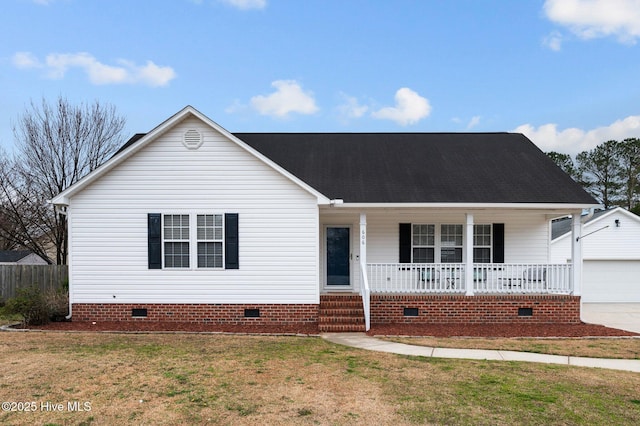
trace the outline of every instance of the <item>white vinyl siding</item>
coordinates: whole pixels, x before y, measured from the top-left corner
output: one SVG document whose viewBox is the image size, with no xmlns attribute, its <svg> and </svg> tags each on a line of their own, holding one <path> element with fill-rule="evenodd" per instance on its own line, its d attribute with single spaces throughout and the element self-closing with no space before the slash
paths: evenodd
<svg viewBox="0 0 640 426">
<path fill-rule="evenodd" d="M 72 303 L 319 303 L 318 252 L 318 209 L 315 197 L 225 137 L 193 117 L 177 125 L 73 197 L 69 209 L 72 261 Z M 182 215 L 210 214 L 209 212 L 238 212 L 239 224 L 239 270 L 198 268 L 149 270 L 147 258 L 147 213 L 160 213 Z M 198 150 L 188 150 L 182 143 L 184 131 L 196 129 L 202 133 L 203 143 Z"/>
</svg>

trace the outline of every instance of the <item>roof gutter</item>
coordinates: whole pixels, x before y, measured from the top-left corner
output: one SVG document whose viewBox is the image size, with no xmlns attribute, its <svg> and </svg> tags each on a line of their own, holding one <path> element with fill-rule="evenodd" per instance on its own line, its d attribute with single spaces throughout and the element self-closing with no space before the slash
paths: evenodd
<svg viewBox="0 0 640 426">
<path fill-rule="evenodd" d="M 474 209 L 483 210 L 500 208 L 498 209 L 544 210 L 558 210 L 562 211 L 571 210 L 585 210 L 589 209 L 592 213 L 597 204 L 577 204 L 549 203 L 454 203 L 450 202 L 418 203 L 387 203 L 381 202 L 371 203 L 349 202 L 344 201 L 341 203 L 331 203 L 331 207 L 340 208 L 424 208 L 458 209 Z"/>
</svg>

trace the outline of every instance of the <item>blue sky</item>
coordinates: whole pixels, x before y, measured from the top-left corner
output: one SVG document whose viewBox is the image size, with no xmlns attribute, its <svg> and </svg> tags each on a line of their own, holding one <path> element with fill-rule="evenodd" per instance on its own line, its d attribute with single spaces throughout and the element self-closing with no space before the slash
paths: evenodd
<svg viewBox="0 0 640 426">
<path fill-rule="evenodd" d="M 0 21 L 0 145 L 10 151 L 13 145 L 12 125 L 32 100 L 54 100 L 61 94 L 74 103 L 98 101 L 114 105 L 127 119 L 126 135 L 150 130 L 186 105 L 190 104 L 231 132 L 455 132 L 518 131 L 530 137 L 541 149 L 574 154 L 608 140 L 640 136 L 640 0 L 121 0 L 3 0 Z"/>
</svg>

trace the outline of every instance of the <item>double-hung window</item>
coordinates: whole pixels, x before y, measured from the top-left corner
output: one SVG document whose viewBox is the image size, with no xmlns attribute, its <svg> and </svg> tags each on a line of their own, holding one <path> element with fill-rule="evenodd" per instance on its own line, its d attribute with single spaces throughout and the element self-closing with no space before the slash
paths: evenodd
<svg viewBox="0 0 640 426">
<path fill-rule="evenodd" d="M 190 252 L 189 248 L 190 234 L 189 215 L 164 215 L 163 220 L 164 244 L 164 266 L 167 268 L 190 268 Z"/>
<path fill-rule="evenodd" d="M 219 214 L 202 214 L 197 216 L 197 268 L 223 268 L 223 215 Z"/>
<path fill-rule="evenodd" d="M 164 214 L 163 219 L 163 252 L 165 268 L 190 268 L 193 263 L 199 268 L 224 268 L 224 214 L 199 214 L 195 215 L 181 214 Z"/>
<path fill-rule="evenodd" d="M 463 225 L 459 224 L 443 224 L 441 227 L 441 236 L 440 240 L 441 246 L 441 263 L 462 263 L 463 243 Z"/>
<path fill-rule="evenodd" d="M 492 225 L 483 224 L 478 225 L 474 225 L 473 248 L 473 262 L 478 263 L 491 263 L 492 231 Z"/>
<path fill-rule="evenodd" d="M 214 214 L 210 213 L 194 214 L 177 214 L 147 213 L 148 269 L 239 269 L 239 222 L 238 213 Z"/>
<path fill-rule="evenodd" d="M 434 263 L 435 259 L 435 225 L 429 224 L 414 224 L 412 227 L 412 258 L 414 263 Z"/>
</svg>

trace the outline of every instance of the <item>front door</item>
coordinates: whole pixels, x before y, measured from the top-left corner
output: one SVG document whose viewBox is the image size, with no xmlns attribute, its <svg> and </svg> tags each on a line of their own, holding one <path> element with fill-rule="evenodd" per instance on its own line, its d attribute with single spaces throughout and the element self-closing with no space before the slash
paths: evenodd
<svg viewBox="0 0 640 426">
<path fill-rule="evenodd" d="M 350 286 L 350 262 L 351 258 L 350 243 L 350 227 L 342 227 L 332 226 L 326 228 L 326 282 L 327 286 Z"/>
</svg>

